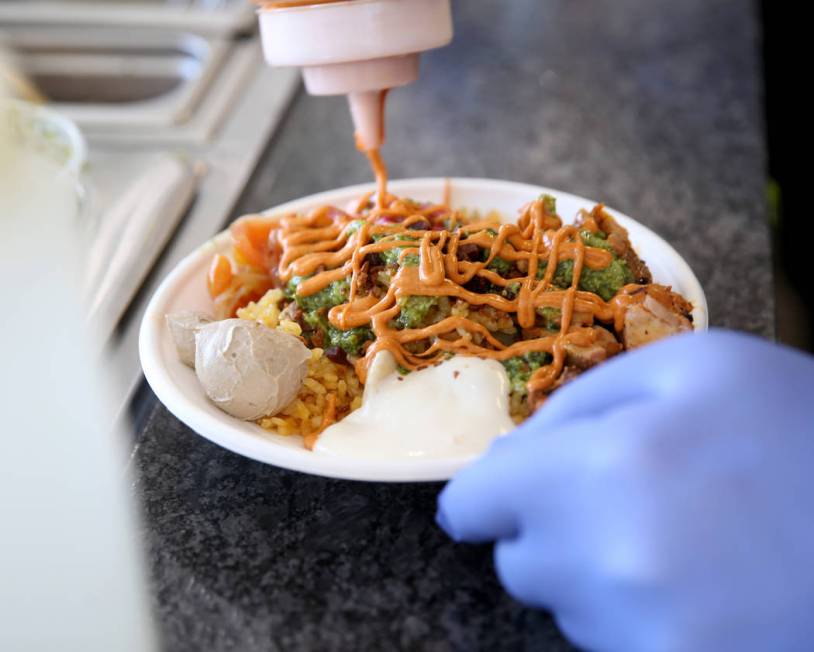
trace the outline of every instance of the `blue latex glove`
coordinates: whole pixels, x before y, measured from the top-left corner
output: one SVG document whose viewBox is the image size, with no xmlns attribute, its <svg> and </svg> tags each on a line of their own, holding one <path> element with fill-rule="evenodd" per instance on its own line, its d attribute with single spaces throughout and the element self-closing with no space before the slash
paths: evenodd
<svg viewBox="0 0 814 652">
<path fill-rule="evenodd" d="M 518 600 L 553 611 L 563 632 L 577 645 L 597 651 L 739 651 L 814 650 L 814 358 L 744 335 L 713 331 L 670 338 L 619 357 L 591 371 L 556 392 L 536 415 L 507 437 L 497 440 L 482 458 L 452 479 L 439 498 L 439 523 L 456 541 L 496 541 L 495 561 L 501 582 Z"/>
</svg>

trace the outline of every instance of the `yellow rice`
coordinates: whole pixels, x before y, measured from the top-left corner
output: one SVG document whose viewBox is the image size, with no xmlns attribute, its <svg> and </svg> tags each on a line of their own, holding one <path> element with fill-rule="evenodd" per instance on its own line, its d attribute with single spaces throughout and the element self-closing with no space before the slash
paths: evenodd
<svg viewBox="0 0 814 652">
<path fill-rule="evenodd" d="M 296 398 L 276 415 L 261 418 L 256 422 L 263 428 L 282 435 L 300 435 L 307 436 L 317 432 L 323 424 L 329 395 L 335 395 L 337 421 L 360 406 L 363 388 L 351 366 L 333 362 L 325 356 L 321 348 L 315 348 L 310 350 L 312 356 L 308 363 L 308 373 Z M 281 312 L 279 306 L 284 294 L 278 289 L 271 289 L 258 302 L 252 302 L 237 312 L 239 318 L 258 321 L 269 327 L 297 336 L 301 335 L 301 328 L 296 322 L 280 318 Z"/>
<path fill-rule="evenodd" d="M 283 435 L 301 435 L 307 438 L 320 430 L 325 416 L 328 396 L 334 393 L 336 404 L 336 420 L 340 419 L 361 406 L 363 387 L 351 366 L 334 362 L 325 356 L 322 349 L 314 347 L 311 351 L 312 357 L 308 364 L 308 373 L 296 398 L 276 415 L 261 418 L 256 422 L 265 429 Z M 237 312 L 239 318 L 258 321 L 268 326 L 299 337 L 302 331 L 296 322 L 281 318 L 280 304 L 284 293 L 279 289 L 271 289 L 258 302 L 252 302 Z M 525 397 L 510 394 L 510 415 L 518 425 L 529 416 L 531 411 Z M 452 314 L 469 313 L 468 305 L 458 300 L 452 308 Z"/>
</svg>

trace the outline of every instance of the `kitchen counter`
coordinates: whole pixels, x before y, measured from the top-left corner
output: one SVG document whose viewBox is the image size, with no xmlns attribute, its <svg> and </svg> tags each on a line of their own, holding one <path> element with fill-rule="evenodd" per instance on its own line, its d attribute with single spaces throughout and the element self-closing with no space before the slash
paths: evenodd
<svg viewBox="0 0 814 652">
<path fill-rule="evenodd" d="M 766 155 L 763 139 L 758 19 L 749 1 L 602 0 L 588 4 L 554 0 L 456 2 L 456 37 L 452 46 L 426 55 L 419 84 L 391 93 L 385 154 L 393 177 L 452 175 L 492 177 L 542 184 L 599 200 L 636 218 L 667 239 L 693 267 L 707 293 L 712 324 L 773 337 L 774 311 L 769 236 L 764 202 Z M 490 546 L 455 545 L 433 523 L 438 485 L 370 484 L 330 480 L 277 469 L 244 459 L 198 437 L 169 414 L 147 390 L 139 398 L 140 427 L 134 445 L 135 492 L 142 505 L 155 608 L 167 650 L 567 650 L 549 615 L 522 607 L 502 591 L 494 575 Z M 322 190 L 371 180 L 366 162 L 353 148 L 350 120 L 342 98 L 311 98 L 301 93 L 269 148 L 233 216 Z"/>
</svg>

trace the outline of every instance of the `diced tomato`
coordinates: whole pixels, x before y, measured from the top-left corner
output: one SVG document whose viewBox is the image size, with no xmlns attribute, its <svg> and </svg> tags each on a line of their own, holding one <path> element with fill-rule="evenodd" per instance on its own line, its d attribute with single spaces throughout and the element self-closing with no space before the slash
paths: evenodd
<svg viewBox="0 0 814 652">
<path fill-rule="evenodd" d="M 248 217 L 236 221 L 231 227 L 230 231 L 236 248 L 247 263 L 254 268 L 265 271 L 268 269 L 268 244 L 269 234 L 275 222 L 272 218 L 254 217 Z"/>
<path fill-rule="evenodd" d="M 213 257 L 207 276 L 207 287 L 212 298 L 215 298 L 228 289 L 232 281 L 233 273 L 231 262 L 227 257 L 221 254 L 218 254 Z"/>
<path fill-rule="evenodd" d="M 383 214 L 376 218 L 375 223 L 385 225 L 400 223 L 405 219 L 403 215 L 395 214 Z"/>
</svg>

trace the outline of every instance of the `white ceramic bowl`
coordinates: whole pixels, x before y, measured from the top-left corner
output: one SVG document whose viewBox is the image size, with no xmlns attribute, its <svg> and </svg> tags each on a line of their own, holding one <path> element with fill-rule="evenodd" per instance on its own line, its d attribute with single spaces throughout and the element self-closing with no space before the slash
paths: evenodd
<svg viewBox="0 0 814 652">
<path fill-rule="evenodd" d="M 304 449 L 300 438 L 270 433 L 253 424 L 240 421 L 225 414 L 208 401 L 193 371 L 179 361 L 164 319 L 166 314 L 186 310 L 211 311 L 211 302 L 206 289 L 206 272 L 213 253 L 225 250 L 230 242 L 228 232 L 223 232 L 186 257 L 161 284 L 149 303 L 140 331 L 140 357 L 147 380 L 158 397 L 174 415 L 202 436 L 236 453 L 277 466 L 324 476 L 367 481 L 444 481 L 471 461 L 471 456 L 440 459 L 398 459 L 379 461 L 324 456 Z M 451 205 L 484 211 L 497 210 L 508 220 L 514 219 L 520 206 L 546 192 L 557 197 L 559 215 L 567 222 L 582 208 L 591 209 L 595 202 L 547 188 L 498 180 L 451 178 Z M 634 220 L 611 210 L 612 215 L 629 231 L 632 244 L 649 266 L 656 281 L 671 286 L 692 302 L 695 327 L 699 330 L 707 328 L 707 305 L 701 286 L 688 265 L 668 243 Z M 270 209 L 271 213 L 301 211 L 323 204 L 333 204 L 341 207 L 370 189 L 370 185 L 359 185 L 313 195 Z M 441 201 L 446 180 L 440 178 L 393 181 L 388 188 L 395 194 L 422 200 Z"/>
</svg>

